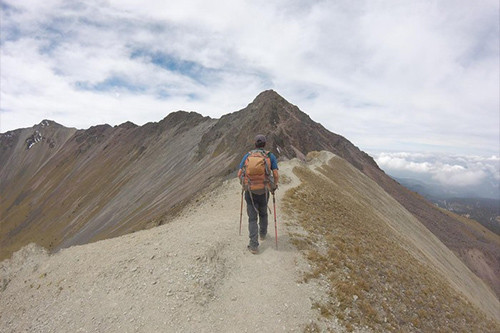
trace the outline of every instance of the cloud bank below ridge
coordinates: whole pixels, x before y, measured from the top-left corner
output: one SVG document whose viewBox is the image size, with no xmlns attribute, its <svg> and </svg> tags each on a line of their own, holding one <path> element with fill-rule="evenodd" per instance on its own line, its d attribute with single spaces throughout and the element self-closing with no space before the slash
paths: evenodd
<svg viewBox="0 0 500 333">
<path fill-rule="evenodd" d="M 423 153 L 410 153 L 406 152 L 390 153 L 385 152 L 373 154 L 378 165 L 389 174 L 392 176 L 402 178 L 411 178 L 440 186 L 462 192 L 473 192 L 484 191 L 484 197 L 491 197 L 500 198 L 500 156 L 495 156 L 487 157 L 450 155 Z"/>
</svg>

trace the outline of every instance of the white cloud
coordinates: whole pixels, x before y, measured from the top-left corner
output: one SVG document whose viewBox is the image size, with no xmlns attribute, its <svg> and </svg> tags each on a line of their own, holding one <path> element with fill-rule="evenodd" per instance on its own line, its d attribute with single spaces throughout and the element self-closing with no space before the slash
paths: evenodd
<svg viewBox="0 0 500 333">
<path fill-rule="evenodd" d="M 480 184 L 485 179 L 487 175 L 485 170 L 479 169 L 469 169 L 459 165 L 449 165 L 445 164 L 443 165 L 437 165 L 432 172 L 433 178 L 438 181 L 442 184 L 449 186 L 457 186 L 462 187 Z"/>
<path fill-rule="evenodd" d="M 428 162 L 415 162 L 407 160 L 408 154 L 404 154 L 392 155 L 383 153 L 378 156 L 376 160 L 379 165 L 384 168 L 391 169 L 399 170 L 403 170 L 420 173 L 427 173 L 431 171 L 431 164 Z"/>
<path fill-rule="evenodd" d="M 0 131 L 26 126 L 57 114 L 57 121 L 70 126 L 86 128 L 102 118 L 113 124 L 125 121 L 133 113 L 137 123 L 160 120 L 167 112 L 185 108 L 216 117 L 243 107 L 262 90 L 272 88 L 331 130 L 345 136 L 364 149 L 434 150 L 467 153 L 498 154 L 500 117 L 498 113 L 499 41 L 498 33 L 499 5 L 497 1 L 468 2 L 447 0 L 406 2 L 394 1 L 251 1 L 187 1 L 177 2 L 141 1 L 52 1 L 4 0 L 2 4 Z M 125 84 L 114 89 L 97 89 L 113 80 Z M 170 64 L 158 64 L 150 55 L 163 56 Z M 110 105 L 126 112 L 110 112 Z M 425 166 L 414 165 L 415 170 Z"/>
<path fill-rule="evenodd" d="M 381 153 L 375 154 L 375 160 L 380 167 L 390 174 L 393 173 L 407 177 L 419 177 L 414 174 L 424 174 L 443 185 L 450 187 L 463 187 L 479 185 L 487 181 L 499 183 L 500 179 L 500 158 L 497 156 L 486 157 L 474 156 L 461 156 L 437 154 L 400 152 L 398 153 Z"/>
</svg>

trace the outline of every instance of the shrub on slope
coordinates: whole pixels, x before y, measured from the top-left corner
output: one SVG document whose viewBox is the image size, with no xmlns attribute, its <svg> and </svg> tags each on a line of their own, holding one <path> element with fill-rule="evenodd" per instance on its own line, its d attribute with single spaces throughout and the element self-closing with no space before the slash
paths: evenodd
<svg viewBox="0 0 500 333">
<path fill-rule="evenodd" d="M 387 224 L 360 193 L 352 177 L 338 176 L 351 171 L 343 164 L 329 165 L 320 167 L 317 173 L 306 168 L 296 167 L 293 172 L 303 181 L 300 186 L 288 191 L 285 198 L 285 208 L 288 215 L 295 217 L 308 232 L 308 236 L 292 235 L 295 245 L 305 253 L 314 268 L 303 276 L 305 280 L 316 278 L 324 279 L 329 285 L 328 301 L 314 304 L 325 318 L 337 317 L 350 332 L 356 328 L 368 327 L 376 331 L 451 332 L 498 332 L 500 328 L 498 324 L 487 317 L 450 286 L 444 278 L 431 268 L 415 259 L 392 232 Z"/>
</svg>

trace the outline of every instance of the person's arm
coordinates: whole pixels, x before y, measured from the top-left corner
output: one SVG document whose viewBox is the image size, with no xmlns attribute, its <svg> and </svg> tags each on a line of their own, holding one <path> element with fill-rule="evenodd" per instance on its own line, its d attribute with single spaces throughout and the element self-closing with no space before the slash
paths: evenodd
<svg viewBox="0 0 500 333">
<path fill-rule="evenodd" d="M 278 164 L 276 156 L 272 153 L 269 153 L 269 156 L 271 164 L 271 170 L 277 170 L 278 168 Z"/>
<path fill-rule="evenodd" d="M 242 159 L 239 166 L 240 170 L 243 169 L 246 160 L 249 155 L 249 153 L 246 153 Z"/>
<path fill-rule="evenodd" d="M 278 169 L 274 169 L 273 171 L 272 169 L 274 180 L 275 185 L 276 189 L 278 187 L 279 177 Z"/>
<path fill-rule="evenodd" d="M 243 170 L 242 170 L 245 164 L 245 162 L 249 154 L 250 153 L 246 153 L 240 163 L 238 174 L 238 180 L 239 178 L 241 182 L 241 178 Z"/>
<path fill-rule="evenodd" d="M 279 180 L 278 165 L 276 156 L 272 153 L 270 153 L 271 169 L 273 173 L 274 183 L 276 188 L 277 188 Z"/>
</svg>

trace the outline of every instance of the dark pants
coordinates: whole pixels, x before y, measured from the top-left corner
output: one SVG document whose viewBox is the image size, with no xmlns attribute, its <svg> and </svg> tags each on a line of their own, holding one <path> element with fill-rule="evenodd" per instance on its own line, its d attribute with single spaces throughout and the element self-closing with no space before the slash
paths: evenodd
<svg viewBox="0 0 500 333">
<path fill-rule="evenodd" d="M 255 248 L 259 247 L 258 236 L 259 233 L 264 235 L 267 234 L 268 220 L 267 204 L 269 199 L 269 194 L 252 194 L 251 195 L 249 191 L 245 191 L 245 198 L 247 205 L 247 212 L 249 219 L 249 229 L 250 247 Z M 256 222 L 259 220 L 259 223 Z"/>
</svg>

